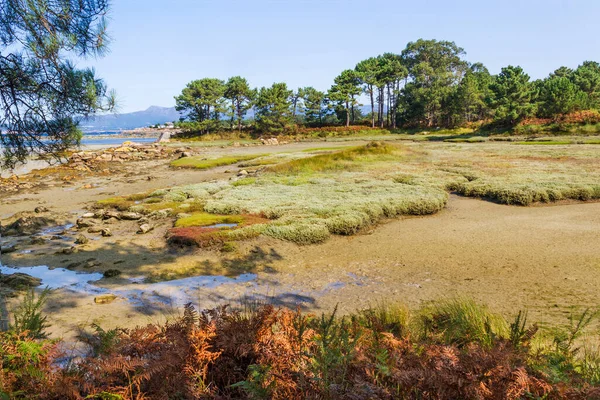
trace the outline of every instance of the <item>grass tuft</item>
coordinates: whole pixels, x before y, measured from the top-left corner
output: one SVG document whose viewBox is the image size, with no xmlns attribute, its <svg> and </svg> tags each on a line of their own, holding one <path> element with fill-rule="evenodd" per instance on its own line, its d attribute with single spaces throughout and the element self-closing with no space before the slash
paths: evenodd
<svg viewBox="0 0 600 400">
<path fill-rule="evenodd" d="M 170 165 L 173 167 L 180 168 L 207 169 L 228 165 L 236 164 L 242 162 L 265 156 L 263 155 L 232 155 L 230 156 L 226 156 L 214 159 L 207 159 L 201 156 L 185 157 L 172 161 Z"/>
</svg>

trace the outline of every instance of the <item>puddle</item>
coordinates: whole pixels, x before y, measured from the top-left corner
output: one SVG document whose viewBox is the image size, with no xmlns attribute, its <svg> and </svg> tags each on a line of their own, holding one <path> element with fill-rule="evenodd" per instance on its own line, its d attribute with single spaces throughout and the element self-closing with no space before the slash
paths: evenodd
<svg viewBox="0 0 600 400">
<path fill-rule="evenodd" d="M 325 292 L 342 289 L 343 288 L 346 286 L 346 283 L 339 281 L 335 281 L 337 282 L 334 282 L 327 284 L 323 290 L 323 292 Z"/>
<path fill-rule="evenodd" d="M 65 288 L 80 291 L 87 291 L 91 285 L 87 282 L 98 281 L 104 276 L 100 273 L 79 273 L 62 268 L 50 269 L 46 266 L 25 267 L 15 268 L 4 266 L 0 264 L 0 272 L 4 274 L 24 273 L 33 277 L 39 278 L 43 281 L 41 287 L 48 287 L 52 289 Z"/>
<path fill-rule="evenodd" d="M 207 226 L 204 226 L 204 228 L 233 228 L 238 226 L 240 224 L 234 223 L 220 223 L 216 224 Z"/>
<path fill-rule="evenodd" d="M 47 228 L 42 230 L 36 235 L 40 236 L 46 236 L 57 235 L 74 227 L 74 224 L 67 224 L 65 225 L 60 225 Z"/>
<path fill-rule="evenodd" d="M 198 276 L 163 282 L 148 284 L 143 284 L 143 278 L 133 278 L 129 279 L 130 284 L 121 285 L 116 289 L 110 289 L 92 284 L 103 278 L 103 273 L 80 273 L 62 268 L 51 269 L 45 266 L 11 268 L 0 264 L 0 274 L 24 273 L 42 280 L 41 288 L 46 286 L 52 289 L 65 289 L 76 292 L 92 295 L 111 293 L 126 299 L 135 305 L 143 305 L 151 301 L 180 306 L 197 299 L 197 289 L 213 289 L 223 285 L 239 284 L 246 284 L 257 280 L 257 274 L 247 273 L 232 278 L 223 276 Z"/>
<path fill-rule="evenodd" d="M 109 292 L 126 298 L 135 305 L 143 306 L 149 301 L 153 301 L 175 306 L 181 306 L 198 300 L 198 289 L 213 289 L 223 285 L 246 284 L 253 282 L 257 279 L 257 274 L 250 273 L 246 273 L 233 278 L 222 276 L 198 276 L 169 281 L 150 284 L 143 284 L 143 278 L 131 278 L 130 281 L 134 285 L 143 287 L 139 289 L 135 288 L 120 290 L 113 290 Z"/>
</svg>

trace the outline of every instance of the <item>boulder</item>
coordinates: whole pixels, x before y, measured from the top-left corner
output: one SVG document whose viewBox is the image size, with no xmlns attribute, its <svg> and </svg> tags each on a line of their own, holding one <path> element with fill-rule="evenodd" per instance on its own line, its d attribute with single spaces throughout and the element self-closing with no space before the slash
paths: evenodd
<svg viewBox="0 0 600 400">
<path fill-rule="evenodd" d="M 0 275 L 0 283 L 9 287 L 16 290 L 21 290 L 39 286 L 42 282 L 41 279 L 22 273 L 16 273 L 9 275 Z"/>
<path fill-rule="evenodd" d="M 110 218 L 120 219 L 120 214 L 117 212 L 113 210 L 108 210 L 104 212 L 102 217 L 105 219 L 112 219 Z"/>
<path fill-rule="evenodd" d="M 47 226 L 54 222 L 54 221 L 44 217 L 30 216 L 24 216 L 19 218 L 10 224 L 4 227 L 1 231 L 2 235 L 7 236 L 18 236 L 31 235 L 36 233 L 42 228 Z"/>
<path fill-rule="evenodd" d="M 94 226 L 97 225 L 97 222 L 93 220 L 89 219 L 79 218 L 78 220 L 77 218 L 76 224 L 78 229 L 89 228 Z"/>
<path fill-rule="evenodd" d="M 109 228 L 105 228 L 101 230 L 101 235 L 104 237 L 109 237 L 114 236 Z"/>
<path fill-rule="evenodd" d="M 40 213 L 43 213 L 49 211 L 48 208 L 47 208 L 43 206 L 39 206 L 34 209 L 34 212 L 38 214 Z"/>
<path fill-rule="evenodd" d="M 142 218 L 143 216 L 144 215 L 134 212 L 123 212 L 125 213 L 121 213 L 120 217 L 124 220 L 138 220 Z"/>
<path fill-rule="evenodd" d="M 249 173 L 245 170 L 240 170 L 237 175 L 240 176 L 247 176 Z"/>
</svg>

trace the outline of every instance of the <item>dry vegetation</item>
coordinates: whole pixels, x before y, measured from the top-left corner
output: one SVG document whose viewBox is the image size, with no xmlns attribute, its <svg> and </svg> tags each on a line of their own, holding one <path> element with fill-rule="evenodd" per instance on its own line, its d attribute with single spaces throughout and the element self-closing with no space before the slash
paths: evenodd
<svg viewBox="0 0 600 400">
<path fill-rule="evenodd" d="M 539 333 L 536 325 L 528 326 L 523 314 L 519 313 L 512 324 L 481 306 L 465 299 L 441 303 L 411 314 L 405 308 L 380 305 L 346 317 L 337 317 L 335 313 L 317 316 L 248 302 L 240 312 L 223 307 L 198 313 L 188 304 L 183 316 L 163 325 L 153 324 L 133 329 L 104 330 L 94 325 L 92 331 L 82 331 L 79 340 L 88 346 L 88 355 L 57 364 L 61 360 L 57 342 L 31 338 L 30 332 L 15 330 L 2 334 L 0 394 L 4 398 L 73 399 L 195 399 L 200 398 L 237 399 L 338 399 L 585 399 L 600 398 L 599 381 L 600 359 L 593 353 L 580 350 L 575 344 L 593 316 L 588 312 L 567 327 L 555 331 L 552 345 L 532 346 Z"/>
</svg>

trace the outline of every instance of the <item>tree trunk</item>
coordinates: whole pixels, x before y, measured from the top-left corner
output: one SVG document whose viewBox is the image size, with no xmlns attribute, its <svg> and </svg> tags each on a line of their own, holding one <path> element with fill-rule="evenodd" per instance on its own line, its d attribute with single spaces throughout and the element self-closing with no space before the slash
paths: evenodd
<svg viewBox="0 0 600 400">
<path fill-rule="evenodd" d="M 374 104 L 373 87 L 374 86 L 370 85 L 370 91 L 369 89 L 370 96 L 372 120 L 372 128 L 375 128 L 375 123 Z"/>
<path fill-rule="evenodd" d="M 235 109 L 235 103 L 232 99 L 232 107 L 231 111 L 232 113 L 230 123 L 230 129 L 232 132 L 234 128 L 235 114 L 236 116 Z"/>
<path fill-rule="evenodd" d="M 385 95 L 384 88 L 383 86 L 379 88 L 379 93 L 380 99 L 379 97 L 380 107 L 379 116 L 380 128 L 384 128 L 384 112 L 385 112 L 384 108 L 385 100 Z"/>
<path fill-rule="evenodd" d="M 238 131 L 241 132 L 242 128 L 242 116 L 241 105 L 240 101 L 238 101 L 237 106 L 238 125 Z"/>
<path fill-rule="evenodd" d="M 346 127 L 349 127 L 350 123 L 350 119 L 349 106 L 348 101 L 346 101 Z"/>
</svg>

